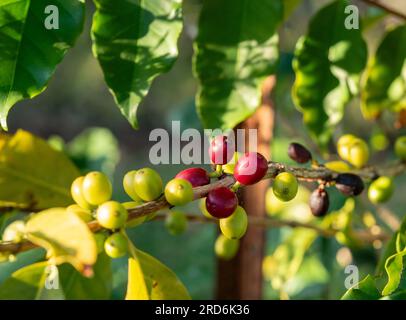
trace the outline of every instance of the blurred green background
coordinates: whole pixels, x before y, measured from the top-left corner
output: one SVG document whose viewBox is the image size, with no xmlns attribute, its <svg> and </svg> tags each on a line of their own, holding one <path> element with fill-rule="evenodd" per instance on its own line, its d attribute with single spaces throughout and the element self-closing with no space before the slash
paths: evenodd
<svg viewBox="0 0 406 320">
<path fill-rule="evenodd" d="M 115 199 L 122 201 L 127 199 L 122 188 L 121 179 L 126 171 L 150 165 L 148 158 L 149 149 L 153 144 L 147 141 L 150 131 L 155 128 L 170 128 L 172 120 L 180 120 L 183 128 L 195 128 L 202 130 L 195 110 L 194 99 L 197 83 L 192 73 L 193 40 L 197 32 L 196 24 L 202 0 L 184 0 L 184 13 L 185 27 L 179 42 L 180 56 L 172 70 L 156 80 L 138 112 L 140 127 L 138 131 L 133 130 L 115 105 L 103 78 L 100 67 L 91 52 L 91 43 L 89 34 L 93 5 L 87 0 L 87 19 L 85 29 L 77 44 L 68 54 L 52 79 L 47 90 L 35 99 L 20 103 L 10 112 L 9 125 L 11 133 L 22 128 L 50 140 L 59 148 L 66 141 L 66 150 L 83 170 L 100 169 L 110 174 L 114 182 Z M 217 232 L 215 225 L 190 224 L 188 231 L 183 235 L 175 237 L 169 235 L 162 222 L 151 222 L 131 230 L 130 235 L 138 247 L 156 257 L 173 269 L 189 290 L 193 299 L 211 299 L 215 296 L 216 264 L 213 247 Z M 372 271 L 378 260 L 379 250 L 369 248 L 352 251 L 340 251 L 341 245 L 334 239 L 318 239 L 306 252 L 305 258 L 299 270 L 285 287 L 285 294 L 293 299 L 303 298 L 312 299 L 338 298 L 345 292 L 343 262 L 353 261 L 361 270 L 360 278 Z M 318 152 L 302 125 L 301 115 L 294 107 L 290 94 L 294 76 L 291 66 L 294 47 L 297 39 L 305 32 L 309 18 L 322 6 L 330 2 L 305 0 L 293 12 L 280 29 L 280 42 L 281 58 L 277 76 L 277 85 L 274 94 L 277 115 L 275 136 L 272 147 L 273 160 L 290 163 L 285 152 L 290 141 L 302 142 Z M 389 131 L 389 135 L 396 134 L 391 125 L 394 119 L 388 118 L 382 127 L 373 129 L 371 125 L 362 119 L 359 108 L 359 101 L 355 100 L 347 107 L 344 122 L 335 134 L 354 133 L 368 140 L 383 130 Z M 364 22 L 368 28 L 364 34 L 373 53 L 386 27 L 394 23 L 391 18 L 380 19 L 381 12 L 356 1 L 363 15 L 367 17 Z M 114 260 L 114 298 L 119 299 L 123 297 L 126 283 L 126 259 Z M 273 229 L 268 232 L 268 254 L 272 254 L 282 240 L 288 238 L 293 231 L 289 229 Z M 404 214 L 405 208 L 401 192 L 397 192 L 394 198 L 385 209 L 400 217 Z M 166 181 L 175 175 L 183 166 L 160 165 L 156 168 Z M 264 282 L 264 300 L 284 297 L 275 287 L 276 283 Z M 0 281 L 18 264 L 33 258 L 38 252 L 23 254 L 19 261 L 0 270 Z M 370 211 L 379 222 L 379 212 L 363 198 L 356 203 L 360 213 Z M 393 157 L 390 148 L 377 152 L 373 160 L 377 163 Z M 333 200 L 333 206 L 337 209 L 343 205 L 344 199 L 337 195 Z M 404 0 L 391 1 L 394 7 L 406 10 Z M 192 204 L 184 210 L 198 213 L 197 204 Z M 398 178 L 398 190 L 404 190 L 406 181 Z M 106 128 L 93 131 L 83 132 L 90 127 Z M 303 213 L 297 207 L 292 215 L 299 216 Z"/>
</svg>

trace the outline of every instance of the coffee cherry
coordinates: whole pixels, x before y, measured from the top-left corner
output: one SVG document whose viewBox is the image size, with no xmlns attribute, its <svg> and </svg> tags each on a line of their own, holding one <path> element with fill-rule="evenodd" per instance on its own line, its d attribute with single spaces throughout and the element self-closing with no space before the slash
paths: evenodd
<svg viewBox="0 0 406 320">
<path fill-rule="evenodd" d="M 66 210 L 75 214 L 82 220 L 85 222 L 89 222 L 93 220 L 92 212 L 89 210 L 83 208 L 76 204 L 75 204 L 68 206 Z"/>
<path fill-rule="evenodd" d="M 104 247 L 106 254 L 112 258 L 118 258 L 123 256 L 127 253 L 128 247 L 128 243 L 126 238 L 122 233 L 118 232 L 116 233 L 115 233 L 110 236 L 105 240 Z"/>
<path fill-rule="evenodd" d="M 213 139 L 209 148 L 209 153 L 212 163 L 218 165 L 223 165 L 228 163 L 232 158 L 234 154 L 235 150 L 235 146 L 233 141 L 229 137 L 220 135 Z"/>
<path fill-rule="evenodd" d="M 107 176 L 100 172 L 93 171 L 87 174 L 84 178 L 82 187 L 83 189 L 83 195 L 86 201 L 92 205 L 99 205 L 111 199 L 112 193 L 112 186 Z"/>
<path fill-rule="evenodd" d="M 265 175 L 268 169 L 268 165 L 267 161 L 264 156 L 259 153 L 255 152 L 249 152 L 240 157 L 235 167 L 234 172 L 234 176 L 236 180 L 240 183 L 244 185 L 251 185 L 256 183 L 262 179 Z"/>
<path fill-rule="evenodd" d="M 400 136 L 402 137 L 398 137 L 395 143 L 395 153 L 398 158 L 403 161 L 406 160 L 406 136 Z"/>
<path fill-rule="evenodd" d="M 84 177 L 82 176 L 77 178 L 73 181 L 73 182 L 71 186 L 71 195 L 74 201 L 81 207 L 85 209 L 92 209 L 93 207 L 86 200 L 83 195 L 83 183 Z"/>
<path fill-rule="evenodd" d="M 358 176 L 354 174 L 348 173 L 339 174 L 336 180 L 336 188 L 345 195 L 350 196 L 356 196 L 360 194 L 361 194 L 364 189 L 364 184 L 361 178 Z"/>
<path fill-rule="evenodd" d="M 358 139 L 351 145 L 351 146 L 349 150 L 349 157 L 347 161 L 357 168 L 361 168 L 365 166 L 365 164 L 367 164 L 369 157 L 369 149 L 367 144 L 364 140 Z"/>
<path fill-rule="evenodd" d="M 165 225 L 171 235 L 179 235 L 181 234 L 186 230 L 187 226 L 187 219 L 184 213 L 179 211 L 170 211 L 166 217 L 165 224 Z"/>
<path fill-rule="evenodd" d="M 106 232 L 102 231 L 95 233 L 94 236 L 96 244 L 98 254 L 100 254 L 104 249 L 104 244 L 107 237 L 108 236 Z"/>
<path fill-rule="evenodd" d="M 357 138 L 357 137 L 351 134 L 347 134 L 340 137 L 337 143 L 337 151 L 339 155 L 343 160 L 347 160 L 348 162 L 349 156 L 349 151 L 350 147 L 352 144 Z"/>
<path fill-rule="evenodd" d="M 225 260 L 229 260 L 233 258 L 237 253 L 239 248 L 239 240 L 230 239 L 226 237 L 223 235 L 219 235 L 215 243 L 215 248 L 214 246 L 216 256 L 221 259 Z"/>
<path fill-rule="evenodd" d="M 188 181 L 184 179 L 175 178 L 168 182 L 165 188 L 165 197 L 168 202 L 172 205 L 177 206 L 181 206 L 186 204 L 192 201 L 194 197 L 192 184 Z"/>
<path fill-rule="evenodd" d="M 283 172 L 279 174 L 278 174 L 274 180 L 273 185 L 273 191 L 276 197 L 280 200 L 286 202 L 291 200 L 294 199 L 297 193 L 298 189 L 298 182 L 295 176 L 292 174 L 288 172 Z"/>
<path fill-rule="evenodd" d="M 238 152 L 235 152 L 231 160 L 226 164 L 222 166 L 222 169 L 224 173 L 229 174 L 234 174 L 235 167 L 237 163 L 239 158 L 243 155 L 242 154 Z"/>
<path fill-rule="evenodd" d="M 124 226 L 128 217 L 128 213 L 124 206 L 119 203 L 115 201 L 109 201 L 98 207 L 96 215 L 98 223 L 103 227 L 107 229 L 112 229 L 110 230 L 118 229 Z"/>
<path fill-rule="evenodd" d="M 343 161 L 331 161 L 324 164 L 324 165 L 327 169 L 340 173 L 345 173 L 351 170 L 350 166 L 345 162 Z"/>
<path fill-rule="evenodd" d="M 147 216 L 143 216 L 127 221 L 125 226 L 129 228 L 132 228 L 137 226 L 140 225 L 147 220 Z M 127 210 L 135 208 L 143 204 L 144 203 L 140 200 L 138 201 L 134 201 L 126 202 L 122 203 L 123 207 Z"/>
<path fill-rule="evenodd" d="M 4 241 L 8 241 L 16 243 L 18 243 L 22 242 L 25 236 L 25 225 L 24 221 L 18 220 L 9 224 L 5 229 L 3 233 L 2 240 Z"/>
<path fill-rule="evenodd" d="M 202 214 L 207 218 L 213 219 L 214 217 L 207 211 L 206 204 L 206 198 L 203 198 L 199 200 L 199 208 Z"/>
<path fill-rule="evenodd" d="M 155 170 L 148 168 L 144 168 L 139 170 L 138 170 L 134 177 L 134 190 L 142 200 L 147 201 L 151 201 L 155 200 L 161 196 L 163 189 L 163 183 L 161 178 L 159 174 Z"/>
<path fill-rule="evenodd" d="M 223 235 L 230 239 L 240 239 L 246 232 L 248 225 L 248 219 L 247 215 L 245 211 L 241 206 L 237 206 L 237 208 L 232 215 L 226 218 L 220 219 L 220 223 L 219 223 L 221 231 Z"/>
<path fill-rule="evenodd" d="M 220 219 L 229 217 L 236 209 L 238 204 L 238 200 L 234 192 L 229 189 L 225 187 L 220 187 L 209 192 L 206 198 L 206 207 L 208 212 L 214 217 Z"/>
<path fill-rule="evenodd" d="M 132 200 L 137 201 L 141 200 L 141 199 L 135 191 L 134 186 L 134 178 L 137 171 L 135 170 L 133 170 L 128 172 L 124 175 L 123 182 L 123 187 L 125 191 Z"/>
<path fill-rule="evenodd" d="M 394 186 L 393 181 L 390 177 L 382 176 L 372 182 L 368 190 L 368 197 L 372 203 L 376 204 L 381 203 L 387 202 L 391 197 L 393 194 L 394 190 Z"/>
<path fill-rule="evenodd" d="M 309 150 L 302 145 L 298 143 L 291 143 L 289 146 L 288 151 L 288 155 L 290 158 L 298 163 L 304 164 L 312 160 L 312 156 Z"/>
<path fill-rule="evenodd" d="M 178 173 L 175 177 L 189 181 L 192 185 L 193 187 L 197 187 L 209 184 L 210 182 L 210 178 L 207 172 L 207 171 L 202 168 L 189 168 Z"/>
<path fill-rule="evenodd" d="M 329 207 L 330 202 L 329 201 L 329 197 L 327 192 L 323 189 L 316 189 L 311 195 L 309 200 L 309 204 L 312 214 L 317 217 L 321 217 L 327 214 Z"/>
</svg>

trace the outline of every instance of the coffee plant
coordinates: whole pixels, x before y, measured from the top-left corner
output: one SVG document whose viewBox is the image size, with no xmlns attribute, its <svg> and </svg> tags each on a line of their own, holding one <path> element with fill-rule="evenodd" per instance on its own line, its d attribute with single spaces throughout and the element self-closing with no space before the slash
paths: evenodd
<svg viewBox="0 0 406 320">
<path fill-rule="evenodd" d="M 283 298 L 288 298 L 287 289 L 289 281 L 301 271 L 306 272 L 305 256 L 318 238 L 335 238 L 344 255 L 371 247 L 381 258 L 376 268 L 341 291 L 342 299 L 405 299 L 406 216 L 391 229 L 380 225 L 384 222 L 367 208 L 380 208 L 402 190 L 396 179 L 406 172 L 406 45 L 406 15 L 386 7 L 383 2 L 338 0 L 328 1 L 312 16 L 295 46 L 292 63 L 295 80 L 291 89 L 292 99 L 303 118 L 304 128 L 301 136 L 309 135 L 310 139 L 291 142 L 285 150 L 287 163 L 275 161 L 257 150 L 241 150 L 230 132 L 252 116 L 262 104 L 264 94 L 261 90 L 267 78 L 276 73 L 282 63 L 279 31 L 302 1 L 296 0 L 201 0 L 199 17 L 194 38 L 193 69 L 198 85 L 195 103 L 202 126 L 207 129 L 220 129 L 222 133 L 212 135 L 206 151 L 211 166 L 192 165 L 166 180 L 161 177 L 158 166 L 134 167 L 122 177 L 122 187 L 128 197 L 126 202 L 117 201 L 111 178 L 117 158 L 111 158 L 111 149 L 96 155 L 105 157 L 105 164 L 96 171 L 82 164 L 96 158 L 85 158 L 85 144 L 103 143 L 105 148 L 116 148 L 117 143 L 101 129 L 85 132 L 73 145 L 65 145 L 57 139 L 45 140 L 23 129 L 8 133 L 7 114 L 20 101 L 34 98 L 46 89 L 58 65 L 75 45 L 86 23 L 85 0 L 0 0 L 0 123 L 3 130 L 0 137 L 0 266 L 20 265 L 5 279 L 0 279 L 0 299 L 107 299 L 111 297 L 112 278 L 111 260 L 121 258 L 128 259 L 128 277 L 125 300 L 190 299 L 190 293 L 174 272 L 151 255 L 141 250 L 128 234 L 128 230 L 163 220 L 170 235 L 177 236 L 185 232 L 192 221 L 218 225 L 218 237 L 211 245 L 218 260 L 235 260 L 250 226 L 266 228 L 289 227 L 293 229 L 263 261 L 263 276 Z M 179 55 L 178 42 L 186 24 L 182 8 L 187 0 L 89 0 L 87 5 L 94 10 L 91 26 L 92 51 L 102 70 L 105 82 L 122 114 L 134 130 L 142 126 L 136 115 L 155 78 L 172 69 Z M 240 196 L 265 181 L 271 184 L 265 198 L 268 217 L 253 217 Z M 357 133 L 357 124 L 343 126 L 347 105 L 358 110 L 373 130 L 380 130 L 381 135 L 369 140 Z M 364 40 L 367 28 L 390 15 L 394 17 L 374 48 Z M 24 253 L 35 250 L 40 254 L 35 263 L 25 263 Z M 355 4 L 380 10 L 378 18 L 367 11 L 359 13 Z M 198 201 L 201 213 L 188 213 L 184 207 Z M 288 219 L 280 213 L 288 208 L 295 214 Z M 338 208 L 335 200 L 338 196 L 343 200 Z"/>
</svg>

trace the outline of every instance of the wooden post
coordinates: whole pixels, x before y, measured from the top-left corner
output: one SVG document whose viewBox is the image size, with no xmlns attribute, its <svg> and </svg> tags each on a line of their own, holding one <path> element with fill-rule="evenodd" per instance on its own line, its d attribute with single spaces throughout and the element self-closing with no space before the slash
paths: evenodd
<svg viewBox="0 0 406 320">
<path fill-rule="evenodd" d="M 236 257 L 229 261 L 218 260 L 218 267 L 216 299 L 261 299 L 263 282 L 262 273 L 262 261 L 264 256 L 265 244 L 265 229 L 257 226 L 249 226 L 246 235 L 241 239 L 239 252 Z M 274 118 L 275 116 L 273 102 L 271 98 L 271 94 L 275 83 L 275 77 L 271 76 L 266 79 L 263 86 L 262 95 L 262 103 L 254 115 L 239 126 L 239 128 L 248 129 L 258 129 L 258 143 L 257 150 L 261 153 L 268 159 L 270 159 L 270 145 L 273 134 Z M 266 215 L 265 206 L 265 194 L 269 184 L 269 180 L 265 180 L 255 185 L 243 188 L 240 197 L 241 203 L 248 215 L 253 216 L 262 217 Z M 248 145 L 245 150 L 250 150 Z M 244 141 L 248 142 L 247 137 Z"/>
</svg>

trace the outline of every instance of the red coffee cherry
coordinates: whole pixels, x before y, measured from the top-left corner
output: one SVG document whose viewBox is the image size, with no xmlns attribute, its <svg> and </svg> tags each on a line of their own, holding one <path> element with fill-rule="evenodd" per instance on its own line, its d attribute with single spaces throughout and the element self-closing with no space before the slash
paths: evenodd
<svg viewBox="0 0 406 320">
<path fill-rule="evenodd" d="M 208 212 L 214 217 L 220 219 L 229 217 L 236 209 L 238 204 L 238 200 L 236 194 L 229 189 L 225 187 L 220 187 L 209 192 L 206 199 L 206 207 Z"/>
<path fill-rule="evenodd" d="M 248 152 L 239 158 L 237 163 L 235 167 L 234 174 L 235 179 L 240 183 L 244 185 L 251 185 L 256 183 L 262 179 L 265 175 L 269 166 L 265 157 L 259 153 L 255 152 Z"/>
<path fill-rule="evenodd" d="M 364 184 L 361 178 L 357 175 L 349 173 L 339 174 L 336 180 L 336 188 L 345 195 L 350 196 L 356 196 L 360 194 L 361 194 L 364 189 Z"/>
<path fill-rule="evenodd" d="M 309 204 L 312 214 L 317 217 L 321 217 L 327 214 L 329 207 L 330 202 L 329 201 L 329 196 L 327 192 L 323 189 L 316 189 L 311 195 L 309 200 Z"/>
<path fill-rule="evenodd" d="M 219 135 L 221 136 L 217 136 L 213 139 L 209 148 L 209 154 L 211 158 L 211 162 L 214 164 L 218 165 L 222 165 L 227 163 L 231 160 L 233 156 L 235 151 L 235 147 L 234 143 L 229 137 Z"/>
<path fill-rule="evenodd" d="M 189 168 L 178 173 L 175 177 L 176 178 L 180 178 L 188 181 L 193 185 L 191 186 L 196 187 L 206 185 L 210 183 L 210 178 L 207 172 L 202 168 Z"/>
<path fill-rule="evenodd" d="M 308 162 L 312 159 L 312 156 L 309 150 L 302 145 L 298 143 L 292 143 L 289 145 L 288 152 L 288 156 L 297 163 L 304 164 Z"/>
</svg>

